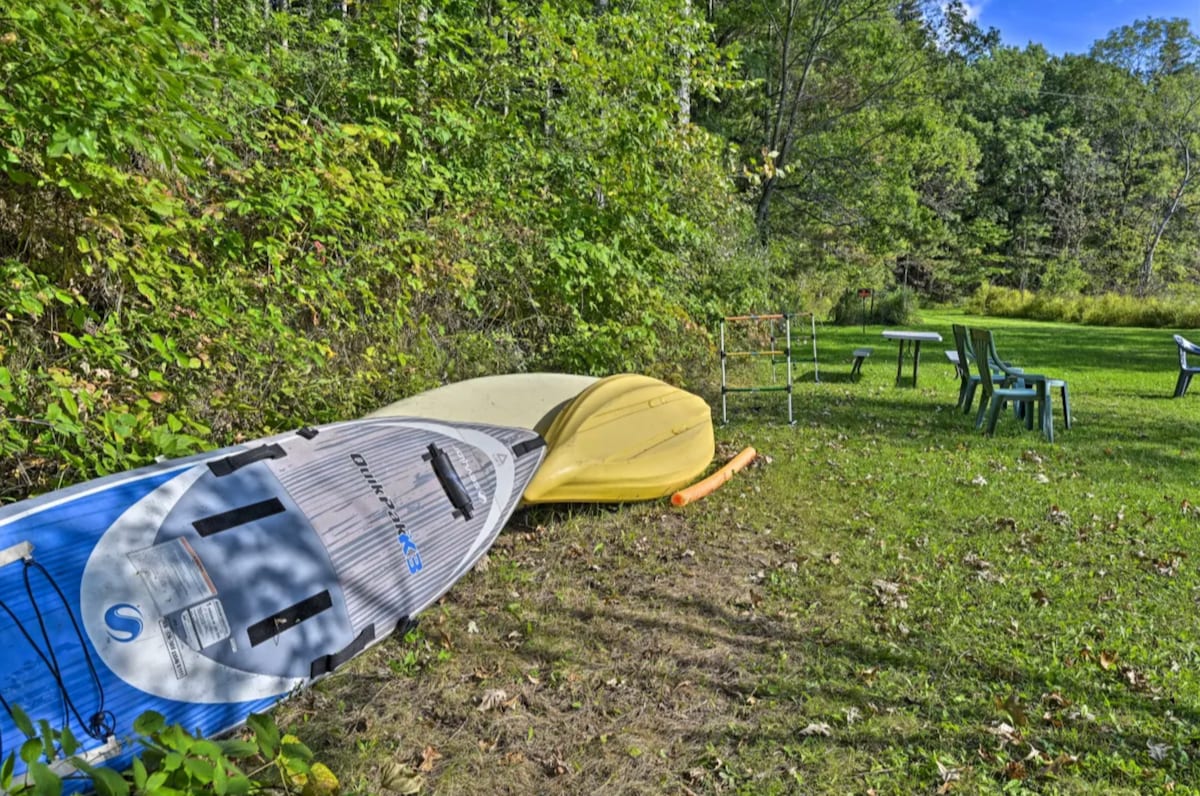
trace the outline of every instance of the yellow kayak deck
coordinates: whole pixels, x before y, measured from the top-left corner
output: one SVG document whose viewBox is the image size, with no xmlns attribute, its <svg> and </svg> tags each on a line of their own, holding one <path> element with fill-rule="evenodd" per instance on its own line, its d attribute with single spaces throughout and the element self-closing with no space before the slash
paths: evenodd
<svg viewBox="0 0 1200 796">
<path fill-rule="evenodd" d="M 448 421 L 473 422 L 531 429 L 544 435 L 559 411 L 589 386 L 597 382 L 596 377 L 557 373 L 518 373 L 480 377 L 450 384 L 399 400 L 370 413 L 367 417 L 392 417 L 401 416 L 422 417 Z"/>
<path fill-rule="evenodd" d="M 710 407 L 702 398 L 658 380 L 637 374 L 618 374 L 592 384 L 560 411 L 545 435 L 549 453 L 526 490 L 524 500 L 529 503 L 564 502 L 621 502 L 661 498 L 690 483 L 707 469 L 714 455 L 715 447 Z"/>
</svg>

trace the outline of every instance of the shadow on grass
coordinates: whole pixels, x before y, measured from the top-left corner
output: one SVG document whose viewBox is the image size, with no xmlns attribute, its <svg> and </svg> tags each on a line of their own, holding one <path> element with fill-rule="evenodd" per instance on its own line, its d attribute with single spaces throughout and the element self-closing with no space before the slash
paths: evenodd
<svg viewBox="0 0 1200 796">
<path fill-rule="evenodd" d="M 749 611 L 740 611 L 703 597 L 687 597 L 652 587 L 627 595 L 629 604 L 654 605 L 652 611 L 614 605 L 573 612 L 572 617 L 604 649 L 669 650 L 676 679 L 703 685 L 729 700 L 708 724 L 689 730 L 685 740 L 692 749 L 723 749 L 731 757 L 754 750 L 769 756 L 800 744 L 837 745 L 858 756 L 894 749 L 899 743 L 913 750 L 915 765 L 929 749 L 993 750 L 996 776 L 1008 760 L 1020 760 L 1031 746 L 1061 750 L 1081 757 L 1090 754 L 1138 757 L 1164 738 L 1140 728 L 1181 722 L 1196 727 L 1200 712 L 1165 695 L 1127 689 L 1116 670 L 1099 679 L 1082 674 L 1054 689 L 1041 669 L 985 657 L 953 658 L 916 638 L 899 642 L 881 637 L 878 642 L 840 637 L 817 627 L 801 631 L 789 623 Z M 771 711 L 769 723 L 757 722 L 748 706 L 764 700 L 793 709 Z M 1075 705 L 1090 705 L 1105 716 L 1065 718 Z M 1013 694 L 1015 703 L 1025 710 L 1026 721 L 1020 721 L 1001 706 Z M 818 733 L 806 742 L 804 730 L 820 722 L 830 726 L 828 738 Z M 896 730 L 892 719 L 911 719 L 908 730 Z M 852 709 L 860 716 L 858 724 L 841 723 Z"/>
</svg>

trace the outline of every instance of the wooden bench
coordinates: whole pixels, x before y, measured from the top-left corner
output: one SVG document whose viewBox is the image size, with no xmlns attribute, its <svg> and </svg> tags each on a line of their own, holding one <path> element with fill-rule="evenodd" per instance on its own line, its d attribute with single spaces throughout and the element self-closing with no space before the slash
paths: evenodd
<svg viewBox="0 0 1200 796">
<path fill-rule="evenodd" d="M 873 352 L 873 348 L 867 347 L 855 349 L 852 354 L 854 361 L 851 371 L 851 376 L 861 375 L 861 367 L 866 358 L 870 357 Z"/>
</svg>

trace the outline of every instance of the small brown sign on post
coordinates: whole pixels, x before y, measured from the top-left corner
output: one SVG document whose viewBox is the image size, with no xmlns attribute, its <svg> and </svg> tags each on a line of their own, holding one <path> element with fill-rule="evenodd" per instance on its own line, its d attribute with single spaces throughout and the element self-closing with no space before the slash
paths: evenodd
<svg viewBox="0 0 1200 796">
<path fill-rule="evenodd" d="M 867 312 L 866 303 L 868 298 L 872 298 L 872 315 L 873 313 L 873 303 L 872 290 L 868 288 L 859 288 L 857 294 L 861 302 L 861 320 L 864 334 L 866 330 L 866 322 Z"/>
</svg>

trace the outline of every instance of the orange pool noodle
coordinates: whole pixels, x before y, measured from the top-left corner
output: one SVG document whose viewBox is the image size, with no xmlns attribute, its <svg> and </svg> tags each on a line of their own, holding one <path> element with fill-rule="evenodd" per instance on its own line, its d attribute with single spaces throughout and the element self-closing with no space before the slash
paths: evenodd
<svg viewBox="0 0 1200 796">
<path fill-rule="evenodd" d="M 671 501 L 674 506 L 684 506 L 691 502 L 704 497 L 713 492 L 731 478 L 738 470 L 742 469 L 755 459 L 757 455 L 756 450 L 752 447 L 747 447 L 719 470 L 701 481 L 677 492 L 672 495 Z"/>
</svg>

